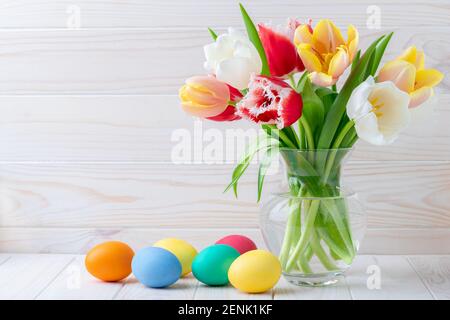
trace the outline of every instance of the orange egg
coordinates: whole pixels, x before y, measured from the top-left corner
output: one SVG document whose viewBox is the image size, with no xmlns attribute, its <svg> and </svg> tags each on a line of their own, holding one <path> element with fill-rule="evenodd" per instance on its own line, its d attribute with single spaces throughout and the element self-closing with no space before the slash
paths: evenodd
<svg viewBox="0 0 450 320">
<path fill-rule="evenodd" d="M 110 241 L 98 245 L 91 249 L 86 256 L 85 263 L 88 272 L 95 277 L 101 280 L 109 282 L 119 281 L 127 277 L 131 274 L 131 263 L 135 252 L 126 244 L 118 241 Z"/>
</svg>

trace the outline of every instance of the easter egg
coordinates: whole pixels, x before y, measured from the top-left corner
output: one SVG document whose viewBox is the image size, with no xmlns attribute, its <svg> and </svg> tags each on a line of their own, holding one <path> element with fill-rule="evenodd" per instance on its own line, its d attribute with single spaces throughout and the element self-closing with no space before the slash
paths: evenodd
<svg viewBox="0 0 450 320">
<path fill-rule="evenodd" d="M 257 248 L 255 244 L 252 240 L 245 236 L 241 235 L 229 235 L 217 241 L 216 244 L 223 244 L 228 245 L 234 248 L 241 254 L 252 250 L 256 250 Z"/>
<path fill-rule="evenodd" d="M 235 249 L 227 245 L 217 244 L 208 247 L 201 251 L 195 258 L 192 265 L 192 271 L 194 276 L 201 282 L 207 285 L 214 286 L 218 286 L 225 285 L 229 282 L 228 277 L 228 270 L 230 266 L 237 257 L 239 257 L 239 252 Z"/>
<path fill-rule="evenodd" d="M 230 282 L 233 286 L 241 291 L 248 293 L 262 293 L 272 288 L 278 281 L 281 275 L 282 270 L 280 262 L 274 255 L 267 251 L 263 250 L 253 250 L 243 254 L 236 259 L 229 268 L 228 275 Z"/>
<path fill-rule="evenodd" d="M 182 276 L 184 276 L 191 272 L 192 263 L 194 259 L 197 254 L 197 250 L 191 245 L 186 241 L 174 238 L 166 238 L 168 239 L 163 239 L 159 241 L 154 244 L 155 247 L 159 247 L 167 250 L 174 254 L 180 262 L 182 266 Z"/>
<path fill-rule="evenodd" d="M 110 241 L 98 245 L 91 249 L 86 256 L 85 261 L 85 265 L 89 273 L 98 279 L 109 282 L 119 281 L 129 276 L 131 272 L 131 264 L 134 254 L 133 250 L 126 244 L 118 241 Z"/>
<path fill-rule="evenodd" d="M 181 264 L 175 255 L 169 251 L 165 249 L 157 247 L 148 247 L 138 251 L 132 261 L 132 270 L 135 277 L 143 284 L 148 287 L 159 288 L 168 287 L 177 281 L 181 275 L 182 268 Z"/>
</svg>

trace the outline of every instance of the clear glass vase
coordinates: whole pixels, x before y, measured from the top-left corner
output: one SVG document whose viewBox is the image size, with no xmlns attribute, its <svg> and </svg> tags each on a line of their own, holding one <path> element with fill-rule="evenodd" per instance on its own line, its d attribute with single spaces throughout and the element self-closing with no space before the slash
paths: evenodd
<svg viewBox="0 0 450 320">
<path fill-rule="evenodd" d="M 305 151 L 292 149 L 281 149 L 280 153 L 284 167 L 285 184 L 283 189 L 276 193 L 272 193 L 262 204 L 261 209 L 260 223 L 263 236 L 270 250 L 279 256 L 285 278 L 290 282 L 297 285 L 319 286 L 336 283 L 353 262 L 366 229 L 366 216 L 362 206 L 355 193 L 341 187 L 341 174 L 342 166 L 352 149 L 318 150 Z"/>
</svg>

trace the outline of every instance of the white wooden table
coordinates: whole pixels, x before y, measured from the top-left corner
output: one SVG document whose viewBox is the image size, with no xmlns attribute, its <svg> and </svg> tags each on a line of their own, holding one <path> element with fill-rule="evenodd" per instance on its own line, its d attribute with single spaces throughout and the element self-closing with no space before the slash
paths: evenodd
<svg viewBox="0 0 450 320">
<path fill-rule="evenodd" d="M 180 280 L 168 289 L 152 289 L 144 287 L 131 276 L 121 283 L 103 283 L 96 280 L 87 273 L 84 267 L 84 255 L 46 254 L 0 254 L 0 299 L 229 299 L 233 300 L 242 299 L 377 299 L 450 299 L 450 256 L 399 256 L 365 255 L 359 256 L 343 281 L 335 286 L 323 288 L 308 288 L 292 286 L 282 279 L 272 291 L 263 294 L 253 295 L 241 293 L 231 287 L 210 288 L 200 284 L 191 276 Z M 374 288 L 373 275 L 373 270 L 378 270 L 380 277 L 380 289 Z"/>
</svg>

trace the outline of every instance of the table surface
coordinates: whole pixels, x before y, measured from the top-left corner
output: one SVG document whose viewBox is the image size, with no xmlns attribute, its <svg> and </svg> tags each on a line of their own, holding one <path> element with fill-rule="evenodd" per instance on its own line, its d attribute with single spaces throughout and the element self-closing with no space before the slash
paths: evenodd
<svg viewBox="0 0 450 320">
<path fill-rule="evenodd" d="M 191 276 L 181 279 L 170 288 L 162 289 L 153 289 L 144 287 L 132 276 L 120 283 L 105 283 L 98 281 L 88 274 L 84 266 L 84 255 L 46 254 L 6 254 L 0 254 L 0 299 L 188 299 L 228 299 L 232 300 L 243 299 L 350 299 L 450 299 L 450 256 L 405 256 L 363 255 L 358 257 L 344 279 L 337 285 L 319 288 L 296 287 L 281 279 L 277 286 L 269 292 L 253 295 L 242 293 L 229 286 L 211 288 L 199 283 Z"/>
</svg>

